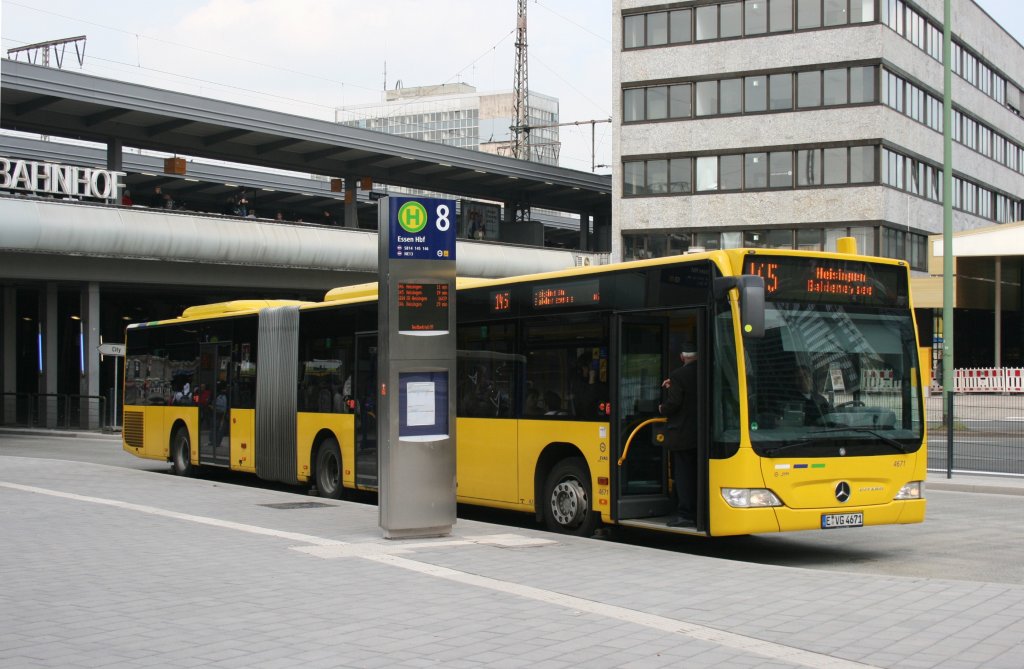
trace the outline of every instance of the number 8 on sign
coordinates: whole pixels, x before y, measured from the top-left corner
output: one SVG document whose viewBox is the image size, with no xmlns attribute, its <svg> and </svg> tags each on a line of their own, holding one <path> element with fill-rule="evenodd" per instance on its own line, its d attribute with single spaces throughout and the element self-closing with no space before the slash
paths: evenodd
<svg viewBox="0 0 1024 669">
<path fill-rule="evenodd" d="M 450 212 L 448 205 L 442 204 L 437 206 L 436 212 L 437 218 L 435 224 L 439 231 L 444 232 L 448 230 L 450 226 L 449 216 Z"/>
</svg>

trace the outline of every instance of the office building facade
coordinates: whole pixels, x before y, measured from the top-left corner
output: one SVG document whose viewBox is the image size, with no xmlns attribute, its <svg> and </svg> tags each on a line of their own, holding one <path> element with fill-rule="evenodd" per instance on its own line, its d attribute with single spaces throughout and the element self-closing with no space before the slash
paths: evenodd
<svg viewBox="0 0 1024 669">
<path fill-rule="evenodd" d="M 347 106 L 336 110 L 336 120 L 345 125 L 486 152 L 496 155 L 511 156 L 514 95 L 512 91 L 481 93 L 472 85 L 461 83 L 403 88 L 400 83 L 396 88 L 386 91 L 384 102 L 377 104 Z M 559 156 L 559 103 L 557 98 L 530 91 L 527 101 L 527 124 L 531 126 L 529 160 L 549 165 L 557 165 Z"/>
<path fill-rule="evenodd" d="M 927 269 L 927 235 L 942 231 L 943 97 L 942 0 L 703 0 L 654 4 L 640 0 L 615 0 L 613 24 L 614 139 L 613 258 L 628 259 L 663 256 L 698 249 L 753 247 L 833 250 L 838 237 L 855 236 L 862 252 L 907 260 L 915 271 Z M 952 105 L 954 230 L 968 230 L 1020 220 L 1024 186 L 1024 119 L 1020 117 L 1024 83 L 1024 48 L 971 0 L 953 0 Z"/>
</svg>

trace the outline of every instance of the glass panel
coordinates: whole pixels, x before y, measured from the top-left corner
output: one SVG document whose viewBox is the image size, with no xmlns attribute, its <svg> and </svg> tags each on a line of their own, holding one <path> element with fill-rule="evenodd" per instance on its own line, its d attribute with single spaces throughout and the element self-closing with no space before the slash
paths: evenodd
<svg viewBox="0 0 1024 669">
<path fill-rule="evenodd" d="M 744 247 L 751 248 L 763 248 L 765 245 L 765 232 L 760 230 L 756 231 L 748 231 L 744 232 Z"/>
<path fill-rule="evenodd" d="M 696 8 L 696 38 L 698 41 L 703 40 L 716 39 L 718 36 L 718 5 L 709 5 Z"/>
<path fill-rule="evenodd" d="M 850 0 L 850 12 L 851 10 L 850 22 L 855 23 L 870 22 L 874 20 L 874 12 L 875 0 Z M 882 0 L 883 4 L 886 1 Z"/>
<path fill-rule="evenodd" d="M 770 32 L 785 32 L 792 31 L 793 27 L 793 9 L 792 0 L 770 0 L 769 8 Z"/>
<path fill-rule="evenodd" d="M 625 90 L 623 94 L 623 121 L 634 121 L 643 120 L 644 116 L 644 103 L 645 91 L 641 88 Z"/>
<path fill-rule="evenodd" d="M 774 229 L 764 231 L 764 247 L 776 249 L 793 249 L 793 230 L 789 229 Z"/>
<path fill-rule="evenodd" d="M 691 174 L 692 162 L 689 157 L 669 160 L 669 190 L 673 193 L 690 193 L 692 188 Z"/>
<path fill-rule="evenodd" d="M 825 229 L 826 234 L 825 249 L 827 251 L 838 251 L 838 239 L 848 236 L 848 231 L 845 227 L 843 228 Z"/>
<path fill-rule="evenodd" d="M 696 83 L 696 116 L 704 116 L 717 114 L 718 108 L 718 100 L 717 81 L 707 81 Z"/>
<path fill-rule="evenodd" d="M 697 175 L 696 176 L 696 185 L 697 191 L 710 191 L 718 189 L 718 161 L 716 156 L 706 156 L 696 158 Z"/>
<path fill-rule="evenodd" d="M 850 183 L 871 183 L 875 181 L 875 147 L 871 146 L 850 147 Z"/>
<path fill-rule="evenodd" d="M 768 0 L 746 0 L 744 4 L 744 10 L 745 32 L 746 36 L 767 33 L 767 4 Z"/>
<path fill-rule="evenodd" d="M 824 149 L 824 182 L 826 185 L 847 183 L 847 148 Z"/>
<path fill-rule="evenodd" d="M 733 3 L 723 4 L 720 7 L 720 26 L 719 37 L 723 38 L 736 37 L 742 35 L 742 4 L 738 2 Z"/>
<path fill-rule="evenodd" d="M 720 114 L 727 114 L 740 113 L 741 109 L 742 83 L 742 79 L 729 79 L 720 81 L 719 96 Z"/>
<path fill-rule="evenodd" d="M 769 157 L 769 187 L 774 188 L 791 188 L 793 184 L 793 155 L 791 151 L 784 151 L 782 152 L 772 152 Z"/>
<path fill-rule="evenodd" d="M 694 245 L 698 246 L 706 250 L 716 250 L 720 248 L 720 235 L 716 232 L 703 232 L 694 234 Z"/>
<path fill-rule="evenodd" d="M 821 72 L 817 71 L 801 72 L 797 74 L 797 106 L 801 108 L 816 107 L 821 105 Z"/>
<path fill-rule="evenodd" d="M 793 77 L 791 73 L 771 75 L 769 78 L 770 92 L 770 110 L 778 110 L 791 109 L 793 105 L 792 98 Z"/>
<path fill-rule="evenodd" d="M 873 227 L 850 227 L 849 236 L 854 237 L 856 241 L 858 252 L 867 255 L 875 255 L 875 231 Z"/>
<path fill-rule="evenodd" d="M 748 153 L 745 156 L 744 189 L 761 189 L 767 187 L 768 179 L 767 153 Z"/>
<path fill-rule="evenodd" d="M 644 46 L 644 15 L 641 14 L 624 17 L 623 40 L 623 44 L 624 48 L 632 48 Z"/>
<path fill-rule="evenodd" d="M 760 112 L 766 110 L 767 99 L 767 78 L 764 76 L 754 76 L 744 78 L 744 110 L 747 112 Z"/>
<path fill-rule="evenodd" d="M 663 194 L 668 192 L 668 160 L 651 160 L 647 162 L 646 179 L 647 194 Z"/>
<path fill-rule="evenodd" d="M 813 186 L 821 184 L 821 149 L 812 149 L 810 150 L 801 150 L 797 152 L 797 182 L 799 186 Z"/>
<path fill-rule="evenodd" d="M 663 86 L 646 88 L 647 96 L 647 111 L 646 118 L 650 120 L 667 119 L 668 111 L 667 87 Z"/>
<path fill-rule="evenodd" d="M 691 116 L 691 84 L 682 84 L 669 87 L 669 114 L 671 118 L 687 118 Z"/>
<path fill-rule="evenodd" d="M 797 247 L 799 250 L 814 251 L 818 251 L 822 250 L 822 245 L 821 241 L 822 233 L 821 229 L 797 229 Z"/>
<path fill-rule="evenodd" d="M 666 12 L 659 12 L 647 14 L 646 42 L 647 46 L 654 46 L 667 44 L 668 38 L 668 16 Z"/>
<path fill-rule="evenodd" d="M 670 41 L 673 43 L 688 43 L 692 40 L 691 9 L 673 11 L 669 13 Z"/>
<path fill-rule="evenodd" d="M 824 105 L 838 105 L 847 103 L 847 71 L 845 67 L 841 69 L 830 69 L 824 71 Z"/>
<path fill-rule="evenodd" d="M 739 190 L 742 185 L 742 166 L 743 156 L 738 154 L 732 155 L 721 156 L 719 160 L 720 166 L 720 190 Z"/>
<path fill-rule="evenodd" d="M 624 164 L 623 176 L 623 191 L 625 195 L 636 195 L 643 194 L 644 184 L 644 162 L 636 161 L 638 162 L 628 162 Z"/>
<path fill-rule="evenodd" d="M 743 237 L 741 232 L 737 231 L 733 232 L 721 232 L 721 248 L 725 249 L 734 248 L 741 248 L 743 243 Z"/>
<path fill-rule="evenodd" d="M 875 98 L 875 67 L 870 66 L 866 67 L 855 67 L 850 69 L 850 103 L 856 103 L 873 102 Z"/>
<path fill-rule="evenodd" d="M 821 0 L 797 0 L 797 29 L 803 29 L 816 28 L 821 26 Z"/>
<path fill-rule="evenodd" d="M 843 25 L 847 23 L 847 0 L 824 0 L 824 25 L 828 26 Z"/>
</svg>

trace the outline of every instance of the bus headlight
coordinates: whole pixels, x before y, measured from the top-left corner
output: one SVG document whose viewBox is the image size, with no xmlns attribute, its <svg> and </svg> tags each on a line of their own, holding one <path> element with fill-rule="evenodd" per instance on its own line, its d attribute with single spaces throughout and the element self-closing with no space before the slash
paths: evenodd
<svg viewBox="0 0 1024 669">
<path fill-rule="evenodd" d="M 754 508 L 782 506 L 782 502 L 771 490 L 763 489 L 722 488 L 721 493 L 724 499 L 731 507 L 738 508 Z"/>
<path fill-rule="evenodd" d="M 924 481 L 912 481 L 903 485 L 893 500 L 917 500 L 923 498 L 924 485 Z"/>
</svg>

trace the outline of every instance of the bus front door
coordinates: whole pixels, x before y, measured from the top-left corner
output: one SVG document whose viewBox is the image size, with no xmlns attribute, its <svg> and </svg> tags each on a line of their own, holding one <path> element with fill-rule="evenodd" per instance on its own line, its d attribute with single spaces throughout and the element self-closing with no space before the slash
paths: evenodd
<svg viewBox="0 0 1024 669">
<path fill-rule="evenodd" d="M 667 516 L 672 510 L 667 477 L 667 451 L 655 441 L 657 422 L 641 427 L 646 421 L 659 417 L 658 408 L 662 395 L 661 384 L 667 375 L 665 352 L 668 335 L 668 322 L 663 318 L 622 318 L 618 327 L 619 368 L 617 376 L 618 388 L 616 419 L 617 443 L 612 464 L 617 476 L 617 520 Z M 621 465 L 616 466 L 631 434 L 633 435 L 627 454 Z"/>
<path fill-rule="evenodd" d="M 230 417 L 231 395 L 231 342 L 200 343 L 200 360 L 198 402 L 200 430 L 199 459 L 201 464 L 228 465 L 230 460 Z"/>
<path fill-rule="evenodd" d="M 377 426 L 378 397 L 377 392 L 377 361 L 378 339 L 377 332 L 356 334 L 356 364 L 353 394 L 356 403 L 355 432 L 355 476 L 357 487 L 378 487 Z"/>
<path fill-rule="evenodd" d="M 665 445 L 664 423 L 660 420 L 659 405 L 666 394 L 661 384 L 680 363 L 678 349 L 683 341 L 696 341 L 703 320 L 700 309 L 687 309 L 620 317 L 616 334 L 618 351 L 617 394 L 615 421 L 615 446 L 612 464 L 616 493 L 615 506 L 616 520 L 623 524 L 664 528 L 678 514 L 675 494 L 670 485 L 670 457 Z M 691 532 L 700 528 L 691 527 L 680 530 Z"/>
</svg>

